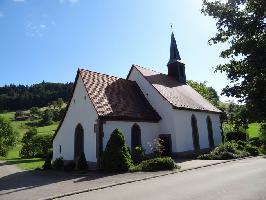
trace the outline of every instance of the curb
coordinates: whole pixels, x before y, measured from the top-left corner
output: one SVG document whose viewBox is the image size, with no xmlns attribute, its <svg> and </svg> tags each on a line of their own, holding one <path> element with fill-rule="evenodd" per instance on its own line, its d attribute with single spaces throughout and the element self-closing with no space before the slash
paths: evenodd
<svg viewBox="0 0 266 200">
<path fill-rule="evenodd" d="M 142 181 L 165 176 L 173 174 L 181 173 L 197 169 L 205 168 L 208 167 L 222 164 L 227 163 L 243 160 L 253 158 L 258 158 L 263 156 L 250 156 L 248 157 L 235 159 L 229 160 L 225 160 L 220 162 L 209 164 L 204 165 L 196 167 L 189 168 L 182 170 L 182 169 L 177 171 L 167 172 L 162 174 L 150 176 L 142 178 L 124 181 L 117 183 L 107 185 L 91 188 L 85 189 L 67 193 L 57 195 L 39 199 L 42 200 L 54 200 L 60 198 L 74 195 L 82 193 L 100 190 L 126 184 L 131 183 Z"/>
</svg>

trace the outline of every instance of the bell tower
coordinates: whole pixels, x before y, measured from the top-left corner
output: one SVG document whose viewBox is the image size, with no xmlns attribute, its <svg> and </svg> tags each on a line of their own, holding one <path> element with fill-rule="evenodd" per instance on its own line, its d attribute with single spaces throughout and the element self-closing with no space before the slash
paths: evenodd
<svg viewBox="0 0 266 200">
<path fill-rule="evenodd" d="M 186 83 L 185 64 L 181 62 L 181 58 L 179 54 L 179 52 L 177 48 L 176 40 L 175 39 L 174 34 L 172 31 L 171 38 L 170 53 L 170 57 L 169 61 L 167 65 L 168 69 L 168 76 L 170 76 L 174 78 L 179 82 L 185 84 L 187 84 Z"/>
</svg>

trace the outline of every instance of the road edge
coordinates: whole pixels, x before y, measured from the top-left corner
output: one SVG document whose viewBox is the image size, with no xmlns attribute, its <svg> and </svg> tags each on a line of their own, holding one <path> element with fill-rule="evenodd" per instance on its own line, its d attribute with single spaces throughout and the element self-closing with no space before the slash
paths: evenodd
<svg viewBox="0 0 266 200">
<path fill-rule="evenodd" d="M 74 195 L 87 192 L 95 191 L 107 188 L 113 187 L 130 183 L 138 182 L 140 181 L 147 180 L 160 177 L 169 175 L 174 174 L 181 173 L 193 170 L 204 168 L 208 167 L 222 164 L 227 163 L 234 162 L 238 161 L 253 158 L 257 158 L 262 157 L 265 155 L 261 155 L 259 156 L 251 156 L 243 158 L 234 159 L 228 160 L 224 160 L 216 163 L 208 164 L 196 167 L 189 168 L 182 170 L 183 169 L 179 170 L 169 172 L 169 171 L 165 173 L 157 175 L 149 176 L 142 178 L 124 181 L 117 183 L 91 188 L 79 190 L 67 193 L 56 195 L 44 198 L 38 199 L 41 200 L 54 200 L 60 198 Z"/>
</svg>

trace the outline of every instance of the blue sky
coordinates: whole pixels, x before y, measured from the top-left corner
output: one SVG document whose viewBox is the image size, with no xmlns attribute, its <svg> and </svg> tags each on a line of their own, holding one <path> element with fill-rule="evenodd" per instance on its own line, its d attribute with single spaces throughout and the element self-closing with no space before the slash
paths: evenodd
<svg viewBox="0 0 266 200">
<path fill-rule="evenodd" d="M 31 84 L 43 81 L 56 82 L 68 82 L 73 81 L 78 67 L 125 78 L 132 64 L 136 64 L 165 73 L 167 72 L 166 64 L 169 58 L 169 50 L 171 29 L 170 24 L 172 23 L 181 57 L 186 65 L 186 74 L 188 79 L 200 82 L 205 81 L 219 92 L 227 83 L 225 75 L 213 72 L 216 65 L 224 62 L 219 56 L 219 52 L 226 47 L 221 45 L 208 46 L 207 40 L 216 33 L 215 21 L 211 18 L 200 13 L 201 0 L 136 0 L 132 1 L 126 0 L 99 0 L 95 1 L 89 0 L 0 0 L 0 86 L 11 83 L 18 84 Z"/>
</svg>

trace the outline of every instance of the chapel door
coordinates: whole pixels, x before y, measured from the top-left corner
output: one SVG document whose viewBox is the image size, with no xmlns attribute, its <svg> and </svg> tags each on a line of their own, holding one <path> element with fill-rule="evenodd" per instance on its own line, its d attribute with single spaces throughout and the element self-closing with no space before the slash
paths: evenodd
<svg viewBox="0 0 266 200">
<path fill-rule="evenodd" d="M 158 136 L 160 137 L 158 138 L 160 138 L 162 142 L 161 144 L 163 145 L 164 149 L 162 155 L 163 156 L 171 156 L 172 154 L 172 148 L 171 135 L 169 134 L 162 134 Z"/>
</svg>

